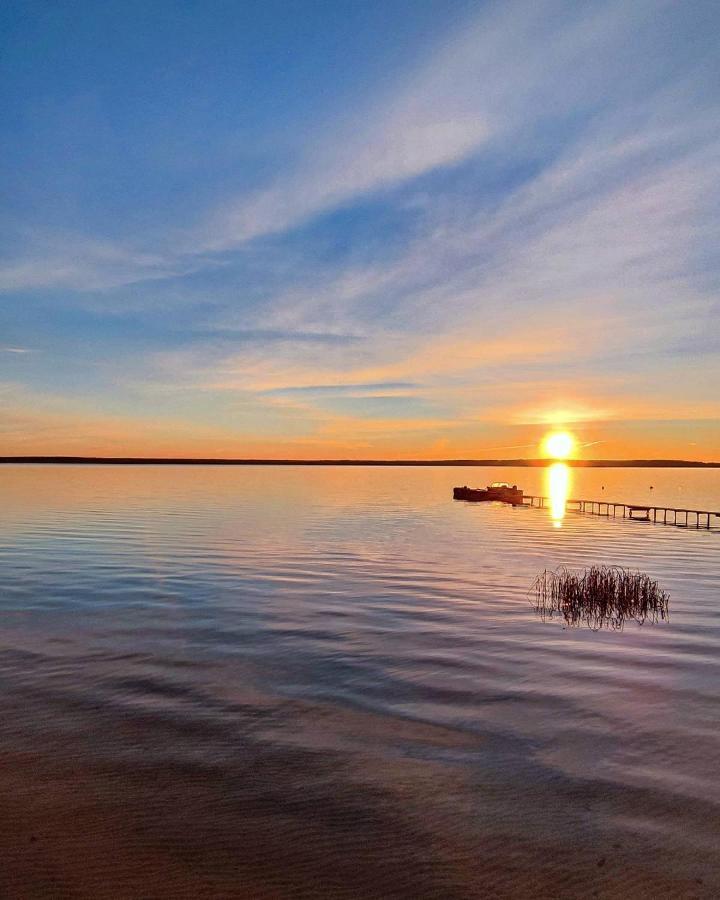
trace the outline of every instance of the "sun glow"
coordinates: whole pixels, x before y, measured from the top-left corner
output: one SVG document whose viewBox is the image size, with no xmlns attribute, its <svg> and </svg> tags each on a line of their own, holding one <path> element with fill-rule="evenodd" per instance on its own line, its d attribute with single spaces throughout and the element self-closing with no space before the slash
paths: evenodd
<svg viewBox="0 0 720 900">
<path fill-rule="evenodd" d="M 545 437 L 543 443 L 543 451 L 546 456 L 555 459 L 566 459 L 571 455 L 575 448 L 576 443 L 574 437 L 568 432 L 552 432 Z"/>
</svg>

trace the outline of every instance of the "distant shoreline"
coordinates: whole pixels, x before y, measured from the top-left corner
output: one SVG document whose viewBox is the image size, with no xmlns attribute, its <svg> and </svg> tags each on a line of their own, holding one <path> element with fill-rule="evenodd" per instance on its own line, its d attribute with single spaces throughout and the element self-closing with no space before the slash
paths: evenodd
<svg viewBox="0 0 720 900">
<path fill-rule="evenodd" d="M 550 459 L 453 459 L 431 460 L 387 460 L 319 459 L 304 460 L 296 459 L 204 458 L 118 457 L 63 456 L 2 456 L 0 464 L 103 465 L 172 465 L 195 466 L 375 466 L 398 467 L 546 467 L 557 461 Z M 574 459 L 565 461 L 570 467 L 591 468 L 720 468 L 720 462 L 704 462 L 666 459 L 604 460 L 598 459 L 586 460 Z"/>
</svg>

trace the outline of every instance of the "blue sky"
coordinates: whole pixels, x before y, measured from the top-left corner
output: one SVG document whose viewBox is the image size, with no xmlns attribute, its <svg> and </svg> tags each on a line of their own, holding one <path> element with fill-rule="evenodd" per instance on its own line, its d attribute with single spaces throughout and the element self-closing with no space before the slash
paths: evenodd
<svg viewBox="0 0 720 900">
<path fill-rule="evenodd" d="M 209 2 L 8 2 L 2 5 L 0 277 L 0 438 L 5 452 L 370 456 L 521 455 L 533 455 L 549 426 L 570 427 L 596 456 L 666 455 L 720 459 L 718 236 L 720 217 L 720 7 L 710 2 L 332 2 Z"/>
</svg>

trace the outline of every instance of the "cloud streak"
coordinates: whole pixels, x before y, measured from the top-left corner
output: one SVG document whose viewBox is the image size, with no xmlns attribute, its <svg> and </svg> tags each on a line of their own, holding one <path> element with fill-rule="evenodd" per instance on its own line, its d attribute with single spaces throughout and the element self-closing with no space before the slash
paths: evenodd
<svg viewBox="0 0 720 900">
<path fill-rule="evenodd" d="M 567 116 L 588 103 L 588 94 L 616 90 L 621 73 L 587 64 L 587 53 L 612 57 L 613 47 L 625 28 L 642 27 L 647 18 L 659 14 L 657 3 L 638 2 L 629 12 L 626 4 L 607 3 L 596 13 L 588 5 L 543 0 L 532 4 L 513 2 L 491 6 L 485 13 L 445 36 L 436 49 L 380 100 L 359 104 L 348 121 L 321 128 L 319 137 L 309 141 L 289 174 L 282 175 L 271 186 L 231 201 L 207 219 L 199 236 L 204 250 L 223 251 L 263 235 L 284 231 L 355 199 L 389 189 L 441 169 L 458 165 L 483 149 L 519 132 L 527 134 L 544 114 Z"/>
</svg>

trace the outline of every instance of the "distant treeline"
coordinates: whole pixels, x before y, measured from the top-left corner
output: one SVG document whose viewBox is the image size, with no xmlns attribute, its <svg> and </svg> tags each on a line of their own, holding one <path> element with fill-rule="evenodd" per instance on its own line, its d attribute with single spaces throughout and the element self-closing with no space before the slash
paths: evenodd
<svg viewBox="0 0 720 900">
<path fill-rule="evenodd" d="M 465 466 L 490 467 L 545 467 L 556 461 L 549 459 L 455 459 L 433 460 L 378 460 L 322 459 L 303 460 L 299 459 L 182 458 L 138 457 L 44 456 L 0 456 L 0 464 L 49 464 L 64 465 L 71 464 L 116 465 L 149 465 L 276 466 L 286 465 L 305 466 L 434 466 L 456 467 Z M 636 459 L 632 460 L 565 460 L 570 467 L 607 468 L 611 467 L 676 468 L 720 468 L 720 462 L 705 462 L 665 459 Z"/>
</svg>

